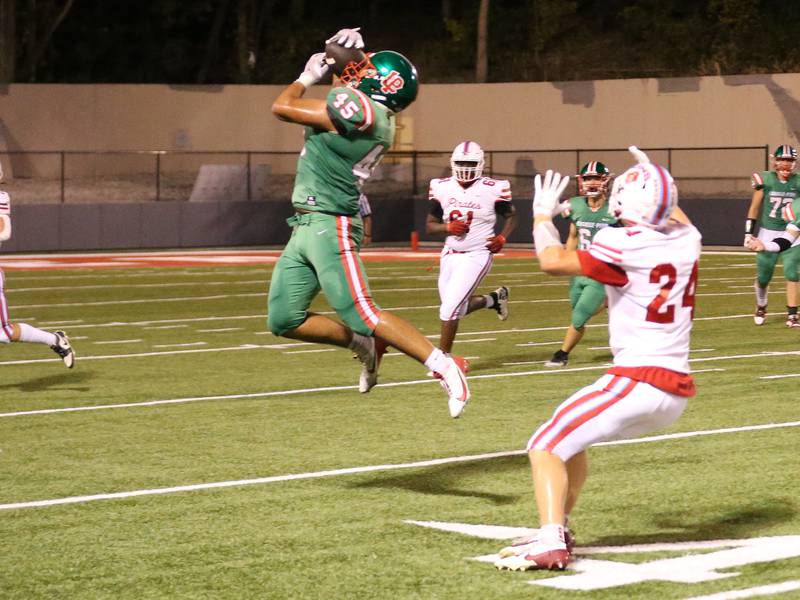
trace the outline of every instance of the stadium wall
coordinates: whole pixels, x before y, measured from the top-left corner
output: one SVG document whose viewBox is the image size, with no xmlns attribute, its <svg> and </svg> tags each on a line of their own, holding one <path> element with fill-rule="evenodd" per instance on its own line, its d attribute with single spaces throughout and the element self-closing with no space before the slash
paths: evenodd
<svg viewBox="0 0 800 600">
<path fill-rule="evenodd" d="M 466 137 L 477 140 L 488 149 L 587 148 L 623 148 L 633 143 L 645 147 L 741 146 L 799 142 L 800 128 L 800 73 L 720 77 L 614 80 L 555 83 L 443 84 L 421 85 L 419 99 L 402 115 L 412 135 L 403 137 L 404 149 L 447 150 Z M 274 86 L 69 85 L 17 84 L 0 86 L 0 150 L 244 150 L 292 151 L 301 149 L 302 138 L 296 126 L 280 122 L 271 115 L 270 106 L 282 87 Z M 324 89 L 311 89 L 310 96 L 321 97 Z"/>
<path fill-rule="evenodd" d="M 797 143 L 800 130 L 800 74 L 597 81 L 591 82 L 422 85 L 419 100 L 401 117 L 400 150 L 446 150 L 465 138 L 479 140 L 487 149 L 588 148 L 622 148 L 634 142 L 643 147 L 750 146 Z M 120 150 L 299 151 L 303 141 L 300 129 L 273 118 L 269 109 L 281 86 L 46 85 L 18 84 L 0 87 L 0 151 Z M 231 202 L 219 203 L 147 202 L 123 204 L 15 205 L 15 235 L 3 251 L 281 244 L 289 233 L 284 221 L 291 208 L 284 202 Z M 738 245 L 747 199 L 685 200 L 682 205 L 699 224 L 708 245 Z M 413 227 L 423 233 L 427 203 L 398 198 L 375 207 L 375 240 L 404 241 Z M 517 195 L 516 204 L 521 214 L 521 225 L 511 241 L 529 242 L 529 202 Z M 312 89 L 311 94 L 320 98 L 324 89 Z"/>
</svg>

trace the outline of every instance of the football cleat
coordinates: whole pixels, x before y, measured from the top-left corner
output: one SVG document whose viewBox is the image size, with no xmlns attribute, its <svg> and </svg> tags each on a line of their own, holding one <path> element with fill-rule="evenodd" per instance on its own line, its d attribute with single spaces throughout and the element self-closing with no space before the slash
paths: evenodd
<svg viewBox="0 0 800 600">
<path fill-rule="evenodd" d="M 510 545 L 503 548 L 497 554 L 502 558 L 515 555 L 525 550 L 524 547 L 529 545 L 538 540 L 538 532 L 535 534 L 514 539 Z M 564 531 L 565 545 L 570 555 L 572 555 L 575 547 L 575 539 L 574 535 L 568 527 L 564 527 Z"/>
<path fill-rule="evenodd" d="M 766 309 L 766 305 L 764 306 L 758 306 L 753 318 L 756 325 L 760 326 L 765 322 L 766 314 L 767 314 Z"/>
<path fill-rule="evenodd" d="M 550 367 L 562 367 L 567 365 L 569 356 L 569 353 L 559 349 L 560 350 L 556 351 L 551 359 L 545 363 L 545 366 Z"/>
<path fill-rule="evenodd" d="M 449 360 L 446 369 L 442 372 L 438 372 L 434 375 L 439 379 L 442 386 L 448 394 L 448 405 L 451 417 L 457 418 L 461 415 L 469 400 L 470 396 L 470 392 L 466 380 L 465 373 L 468 368 L 468 361 L 460 357 L 448 356 Z"/>
<path fill-rule="evenodd" d="M 75 353 L 66 334 L 62 331 L 53 332 L 56 337 L 56 344 L 49 347 L 63 360 L 63 361 L 67 368 L 73 368 L 75 361 Z"/>
<path fill-rule="evenodd" d="M 359 391 L 362 393 L 367 393 L 377 384 L 378 378 L 378 372 L 381 360 L 387 349 L 387 343 L 380 338 L 376 337 L 371 337 L 371 347 L 363 357 L 359 355 L 359 359 L 362 363 L 362 370 L 359 379 Z"/>
<path fill-rule="evenodd" d="M 495 300 L 494 310 L 496 311 L 500 320 L 505 321 L 508 317 L 509 290 L 506 286 L 502 286 L 491 293 Z"/>
<path fill-rule="evenodd" d="M 564 570 L 571 561 L 571 556 L 564 542 L 546 543 L 536 538 L 532 542 L 516 547 L 516 553 L 499 558 L 494 563 L 497 568 L 503 570 Z"/>
<path fill-rule="evenodd" d="M 786 327 L 793 328 L 800 327 L 800 319 L 797 314 L 787 315 Z"/>
</svg>

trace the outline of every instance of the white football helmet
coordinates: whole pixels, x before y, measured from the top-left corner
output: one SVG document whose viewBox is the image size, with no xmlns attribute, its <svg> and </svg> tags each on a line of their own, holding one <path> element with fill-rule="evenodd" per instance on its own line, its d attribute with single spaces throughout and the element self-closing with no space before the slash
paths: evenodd
<svg viewBox="0 0 800 600">
<path fill-rule="evenodd" d="M 484 165 L 484 153 L 480 145 L 472 141 L 465 141 L 456 146 L 451 156 L 451 165 L 452 173 L 456 180 L 462 183 L 466 183 L 474 181 L 482 176 Z"/>
<path fill-rule="evenodd" d="M 645 161 L 630 168 L 614 180 L 609 205 L 609 211 L 618 218 L 653 228 L 658 228 L 664 225 L 678 203 L 678 192 L 671 175 L 663 166 Z"/>
</svg>

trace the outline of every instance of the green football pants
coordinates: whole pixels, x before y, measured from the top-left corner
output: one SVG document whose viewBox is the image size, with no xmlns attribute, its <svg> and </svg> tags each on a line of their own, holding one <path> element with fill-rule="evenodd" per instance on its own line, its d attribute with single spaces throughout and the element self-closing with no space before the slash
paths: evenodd
<svg viewBox="0 0 800 600">
<path fill-rule="evenodd" d="M 588 277 L 579 276 L 573 278 L 570 287 L 570 301 L 572 308 L 572 325 L 577 329 L 582 328 L 604 303 L 606 297 L 604 285 Z"/>
<path fill-rule="evenodd" d="M 357 217 L 338 216 L 319 213 L 296 214 L 287 221 L 294 227 L 292 236 L 275 266 L 270 284 L 268 306 L 268 329 L 278 336 L 301 325 L 307 318 L 309 306 L 321 289 L 331 306 L 350 329 L 363 335 L 372 335 L 379 319 L 381 310 L 373 301 L 363 264 L 358 254 L 363 232 L 361 219 Z"/>
</svg>

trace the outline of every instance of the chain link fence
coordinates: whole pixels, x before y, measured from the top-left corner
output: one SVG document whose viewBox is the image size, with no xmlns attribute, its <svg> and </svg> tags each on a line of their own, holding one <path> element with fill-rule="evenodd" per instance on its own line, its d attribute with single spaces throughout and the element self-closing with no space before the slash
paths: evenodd
<svg viewBox="0 0 800 600">
<path fill-rule="evenodd" d="M 3 188 L 11 194 L 15 204 L 163 202 L 168 201 L 288 201 L 291 195 L 297 159 L 297 152 L 223 151 L 63 151 L 0 151 L 0 158 L 5 174 Z M 673 173 L 683 198 L 735 198 L 750 197 L 750 173 L 769 168 L 769 146 L 741 146 L 737 147 L 645 148 L 652 160 L 667 167 Z M 484 175 L 510 181 L 514 198 L 530 198 L 533 175 L 550 168 L 572 176 L 586 161 L 595 160 L 603 162 L 615 173 L 623 172 L 631 163 L 630 153 L 620 148 L 581 149 L 487 150 Z M 366 183 L 365 191 L 372 199 L 424 197 L 431 178 L 450 176 L 450 150 L 437 151 L 389 152 Z"/>
</svg>

